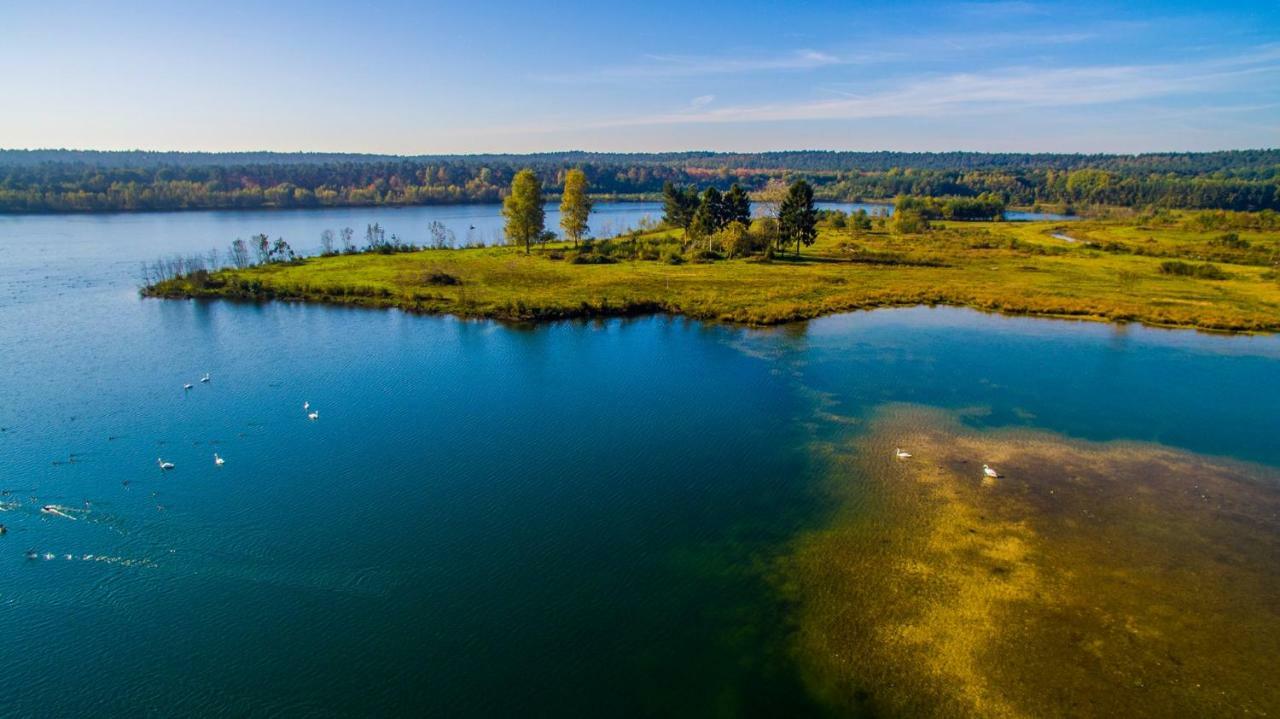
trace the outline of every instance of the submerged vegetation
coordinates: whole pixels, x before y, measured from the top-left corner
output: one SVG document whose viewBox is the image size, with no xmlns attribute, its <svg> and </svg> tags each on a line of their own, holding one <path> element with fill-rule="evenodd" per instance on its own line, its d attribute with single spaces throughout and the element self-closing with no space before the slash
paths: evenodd
<svg viewBox="0 0 1280 719">
<path fill-rule="evenodd" d="M 834 709 L 870 715 L 1018 717 L 1073 716 L 1271 716 L 1280 711 L 1280 688 L 1272 674 L 1280 627 L 1274 604 L 1280 588 L 1273 561 L 1280 551 L 1280 495 L 1274 470 L 1207 458 L 1152 445 L 1074 441 L 1039 431 L 969 431 L 948 414 L 915 406 L 885 407 L 854 445 L 830 444 L 830 493 L 837 507 L 826 527 L 802 535 L 777 570 L 777 586 L 796 608 L 794 650 L 810 688 Z M 1001 479 L 984 477 L 983 463 L 999 468 Z M 911 459 L 897 460 L 894 447 L 908 448 Z"/>
</svg>

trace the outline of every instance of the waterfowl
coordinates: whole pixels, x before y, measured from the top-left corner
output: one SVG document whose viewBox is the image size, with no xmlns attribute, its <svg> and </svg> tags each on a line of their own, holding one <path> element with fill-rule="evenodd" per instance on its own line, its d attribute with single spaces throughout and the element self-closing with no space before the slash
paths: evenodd
<svg viewBox="0 0 1280 719">
<path fill-rule="evenodd" d="M 193 388 L 193 384 L 189 383 L 185 383 L 183 386 L 184 391 L 185 390 L 189 390 Z"/>
<path fill-rule="evenodd" d="M 984 464 L 983 469 L 985 476 L 992 478 L 998 478 L 1000 477 L 999 473 L 988 465 Z"/>
<path fill-rule="evenodd" d="M 45 505 L 39 510 L 43 513 L 54 515 L 73 520 L 74 522 L 75 517 L 65 513 L 56 505 Z"/>
<path fill-rule="evenodd" d="M 171 462 L 167 462 L 159 458 L 158 457 L 157 462 L 160 469 L 165 470 L 170 470 L 175 468 L 175 464 Z"/>
<path fill-rule="evenodd" d="M 310 406 L 310 405 L 309 401 L 304 401 L 303 409 L 305 411 L 309 410 Z"/>
<path fill-rule="evenodd" d="M 307 416 L 309 420 L 317 420 L 319 415 L 318 416 L 318 411 L 311 411 Z"/>
<path fill-rule="evenodd" d="M 200 380 L 201 383 L 208 383 L 212 380 L 209 373 L 205 373 Z"/>
<path fill-rule="evenodd" d="M 213 454 L 216 467 L 217 466 L 222 466 L 226 461 L 216 453 Z"/>
<path fill-rule="evenodd" d="M 903 450 L 900 448 L 895 448 L 895 456 L 899 459 L 904 459 L 911 458 L 912 454 Z"/>
</svg>

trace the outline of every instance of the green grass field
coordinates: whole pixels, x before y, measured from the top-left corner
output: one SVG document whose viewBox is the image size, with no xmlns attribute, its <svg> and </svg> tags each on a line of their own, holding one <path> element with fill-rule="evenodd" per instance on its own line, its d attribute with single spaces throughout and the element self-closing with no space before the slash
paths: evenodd
<svg viewBox="0 0 1280 719">
<path fill-rule="evenodd" d="M 1223 231 L 1199 232 L 1174 223 L 1148 228 L 1129 221 L 1100 221 L 1005 223 L 947 223 L 921 235 L 897 235 L 881 230 L 858 233 L 824 226 L 817 242 L 795 258 L 789 254 L 769 261 L 753 258 L 675 264 L 639 259 L 606 264 L 574 264 L 572 249 L 560 244 L 537 249 L 529 256 L 512 247 L 333 256 L 215 273 L 207 280 L 171 279 L 145 291 L 152 296 L 298 300 L 399 308 L 415 311 L 520 320 L 664 311 L 699 318 L 758 324 L 773 324 L 855 309 L 897 305 L 948 304 L 1009 313 L 1082 318 L 1237 331 L 1280 331 L 1280 285 L 1275 264 L 1280 257 L 1280 237 L 1274 232 L 1238 231 L 1248 248 L 1224 247 L 1214 241 Z M 1210 261 L 1226 275 L 1224 280 L 1163 273 L 1160 264 L 1177 259 L 1195 266 Z M 614 254 L 626 254 L 627 240 L 613 240 Z M 676 236 L 669 230 L 643 236 L 650 241 Z"/>
</svg>

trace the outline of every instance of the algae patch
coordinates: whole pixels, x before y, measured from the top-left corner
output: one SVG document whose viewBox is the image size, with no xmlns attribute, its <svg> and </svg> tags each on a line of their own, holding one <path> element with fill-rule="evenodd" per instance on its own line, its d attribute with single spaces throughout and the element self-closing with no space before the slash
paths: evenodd
<svg viewBox="0 0 1280 719">
<path fill-rule="evenodd" d="M 949 415 L 926 409 L 894 405 L 883 410 L 851 445 L 828 447 L 835 509 L 826 527 L 803 535 L 778 568 L 778 585 L 796 608 L 794 650 L 811 690 L 829 705 L 844 712 L 920 716 L 1274 716 L 1280 713 L 1280 535 L 1280 477 L 1271 470 L 1140 443 L 1087 443 L 1033 431 L 978 432 L 964 428 Z M 983 463 L 999 468 L 1002 479 L 984 479 Z M 893 457 L 897 445 L 914 453 L 908 461 Z"/>
</svg>

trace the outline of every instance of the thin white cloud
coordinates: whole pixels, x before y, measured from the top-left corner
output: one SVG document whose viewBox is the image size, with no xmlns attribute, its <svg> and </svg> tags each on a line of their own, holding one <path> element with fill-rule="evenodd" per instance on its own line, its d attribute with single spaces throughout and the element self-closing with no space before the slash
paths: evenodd
<svg viewBox="0 0 1280 719">
<path fill-rule="evenodd" d="M 713 103 L 716 95 L 708 94 L 707 95 L 703 95 L 693 98 L 690 102 L 690 106 L 694 108 L 701 108 Z"/>
<path fill-rule="evenodd" d="M 1134 23 L 1089 31 L 1020 31 L 937 34 L 866 43 L 855 53 L 801 49 L 770 56 L 646 55 L 629 64 L 597 67 L 575 72 L 534 75 L 535 80 L 553 83 L 612 82 L 631 80 L 653 80 L 767 72 L 814 70 L 826 68 L 880 64 L 909 59 L 920 61 L 944 61 L 958 55 L 1010 48 L 1031 48 L 1084 43 L 1108 35 L 1135 31 Z"/>
<path fill-rule="evenodd" d="M 861 94 L 845 92 L 832 99 L 699 108 L 599 122 L 589 127 L 710 123 L 730 123 L 819 120 L 848 120 L 901 117 L 943 117 L 960 113 L 995 113 L 1035 107 L 1071 107 L 1096 105 L 1216 91 L 1243 77 L 1280 72 L 1280 47 L 1265 46 L 1235 57 L 1180 64 L 1063 67 L 1050 69 L 1019 67 L 977 74 L 961 73 L 920 77 L 900 83 L 897 88 Z"/>
<path fill-rule="evenodd" d="M 867 53 L 849 56 L 839 56 L 811 49 L 802 49 L 775 56 L 741 57 L 729 57 L 682 55 L 647 55 L 639 62 L 626 65 L 602 67 L 578 73 L 543 75 L 535 78 L 550 82 L 597 82 L 637 79 L 654 79 L 736 74 L 767 71 L 805 70 L 840 65 L 859 64 L 884 60 L 897 55 Z"/>
</svg>

